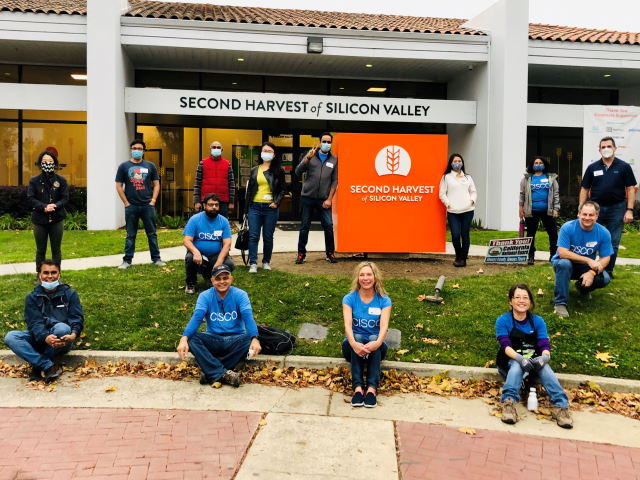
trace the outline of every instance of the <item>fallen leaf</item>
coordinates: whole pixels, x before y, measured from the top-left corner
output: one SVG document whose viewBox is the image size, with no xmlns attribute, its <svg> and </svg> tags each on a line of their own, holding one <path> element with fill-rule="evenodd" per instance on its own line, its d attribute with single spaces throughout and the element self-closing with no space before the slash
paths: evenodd
<svg viewBox="0 0 640 480">
<path fill-rule="evenodd" d="M 305 282 L 304 285 L 305 288 L 309 288 L 310 285 L 309 282 Z"/>
<path fill-rule="evenodd" d="M 422 329 L 424 328 L 422 323 L 417 323 L 419 324 L 416 324 L 414 328 L 417 329 Z"/>
<path fill-rule="evenodd" d="M 412 361 L 416 363 L 420 363 L 420 359 L 418 358 L 413 358 Z"/>
<path fill-rule="evenodd" d="M 605 368 L 606 367 L 610 367 L 617 368 L 620 366 L 618 364 L 614 362 L 609 362 L 611 363 L 604 363 Z"/>
<path fill-rule="evenodd" d="M 613 355 L 607 352 L 600 352 L 596 351 L 595 358 L 603 362 L 609 362 L 613 359 Z"/>
<path fill-rule="evenodd" d="M 424 337 L 425 338 L 421 338 L 421 340 L 423 343 L 435 345 L 440 343 L 441 342 L 437 339 L 430 338 Z"/>
<path fill-rule="evenodd" d="M 267 423 L 266 419 L 262 419 L 259 423 L 260 426 L 265 426 Z"/>
<path fill-rule="evenodd" d="M 489 367 L 494 365 L 494 360 L 490 360 L 488 361 L 484 364 L 484 368 L 489 368 Z"/>
<path fill-rule="evenodd" d="M 476 433 L 477 433 L 475 429 L 468 427 L 461 427 L 457 430 L 460 432 L 469 435 L 476 435 Z"/>
<path fill-rule="evenodd" d="M 154 322 L 153 324 L 154 328 L 159 328 L 160 326 L 161 325 L 157 322 Z"/>
<path fill-rule="evenodd" d="M 110 386 L 105 389 L 105 392 L 114 392 L 118 390 L 118 387 L 114 386 Z"/>
<path fill-rule="evenodd" d="M 396 354 L 401 355 L 403 355 L 409 352 L 409 350 L 407 349 L 401 349 L 403 350 L 398 350 L 396 353 Z"/>
<path fill-rule="evenodd" d="M 450 287 L 454 289 L 459 289 L 460 287 L 461 286 L 457 283 L 455 284 L 454 284 Z"/>
<path fill-rule="evenodd" d="M 484 272 L 485 271 L 481 268 L 477 270 L 476 273 L 479 274 L 483 274 Z"/>
<path fill-rule="evenodd" d="M 544 292 L 542 288 L 539 288 L 537 292 L 538 297 L 539 296 L 543 296 L 544 294 Z"/>
<path fill-rule="evenodd" d="M 211 384 L 212 388 L 214 388 L 218 389 L 222 387 L 222 383 L 220 382 L 215 382 Z"/>
<path fill-rule="evenodd" d="M 419 301 L 421 301 L 421 302 L 426 300 L 426 295 L 422 294 L 417 297 L 418 302 Z"/>
</svg>

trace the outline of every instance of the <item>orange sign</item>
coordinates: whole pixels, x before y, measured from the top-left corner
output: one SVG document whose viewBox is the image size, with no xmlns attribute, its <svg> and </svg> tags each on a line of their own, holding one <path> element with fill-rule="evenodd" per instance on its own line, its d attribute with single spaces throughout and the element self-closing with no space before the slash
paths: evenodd
<svg viewBox="0 0 640 480">
<path fill-rule="evenodd" d="M 398 252 L 409 253 L 445 251 L 445 210 L 438 196 L 439 183 L 447 163 L 448 135 L 351 134 L 338 134 L 335 139 L 334 147 L 339 159 L 337 201 L 335 225 L 337 233 L 337 250 L 341 252 Z"/>
</svg>

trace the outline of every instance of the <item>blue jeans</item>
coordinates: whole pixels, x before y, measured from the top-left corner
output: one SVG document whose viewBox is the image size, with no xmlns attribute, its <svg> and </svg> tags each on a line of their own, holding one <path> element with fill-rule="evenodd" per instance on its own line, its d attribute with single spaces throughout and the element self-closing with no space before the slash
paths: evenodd
<svg viewBox="0 0 640 480">
<path fill-rule="evenodd" d="M 474 217 L 474 210 L 462 213 L 447 213 L 447 217 L 451 233 L 453 246 L 456 254 L 456 258 L 466 260 L 467 258 L 470 245 L 470 229 L 473 217 Z"/>
<path fill-rule="evenodd" d="M 567 259 L 557 259 L 552 262 L 555 275 L 555 284 L 554 288 L 555 300 L 555 304 L 567 305 L 569 294 L 569 284 L 570 280 L 575 280 L 579 279 L 581 275 L 589 270 L 589 265 L 581 263 L 575 263 Z M 611 279 L 606 270 L 595 276 L 591 287 L 580 289 L 584 292 L 588 292 L 599 288 L 603 288 L 608 285 Z"/>
<path fill-rule="evenodd" d="M 270 263 L 273 249 L 273 240 L 275 229 L 279 215 L 279 208 L 270 208 L 268 203 L 251 202 L 248 212 L 249 236 L 249 264 L 257 264 L 258 250 L 258 245 L 262 230 L 263 248 L 263 263 Z"/>
<path fill-rule="evenodd" d="M 155 206 L 151 205 L 138 206 L 136 205 L 130 205 L 125 208 L 125 214 L 126 230 L 127 234 L 125 242 L 125 254 L 123 258 L 123 262 L 131 263 L 135 252 L 135 245 L 138 228 L 139 219 L 142 219 L 147 238 L 152 261 L 160 260 L 160 254 L 156 232 L 156 213 Z"/>
<path fill-rule="evenodd" d="M 616 204 L 608 206 L 600 205 L 600 211 L 597 222 L 606 227 L 610 233 L 614 254 L 611 256 L 610 261 L 605 270 L 610 274 L 612 273 L 614 269 L 624 224 L 624 217 L 626 210 L 626 201 L 623 201 Z"/>
<path fill-rule="evenodd" d="M 217 381 L 225 374 L 227 370 L 233 369 L 247 357 L 252 338 L 248 333 L 243 334 L 221 335 L 203 332 L 197 332 L 188 341 L 189 348 L 209 383 Z"/>
<path fill-rule="evenodd" d="M 380 380 L 381 362 L 385 357 L 388 349 L 387 345 L 383 342 L 380 348 L 369 354 L 366 359 L 357 355 L 350 345 L 346 338 L 342 344 L 342 350 L 343 356 L 347 361 L 351 363 L 352 383 L 353 390 L 357 387 L 364 387 L 363 374 L 366 365 L 366 371 L 367 387 L 378 388 Z M 366 336 L 358 334 L 354 334 L 355 340 L 365 344 L 378 338 L 377 335 Z"/>
<path fill-rule="evenodd" d="M 551 367 L 547 364 L 540 370 L 531 373 L 537 376 L 547 392 L 552 404 L 557 407 L 568 408 L 568 399 L 557 378 Z M 509 370 L 506 376 L 506 379 L 502 389 L 501 402 L 510 399 L 516 402 L 520 402 L 520 393 L 524 372 L 517 360 L 509 359 Z"/>
<path fill-rule="evenodd" d="M 335 249 L 332 216 L 332 208 L 325 209 L 322 205 L 324 201 L 323 199 L 317 199 L 304 196 L 300 196 L 301 208 L 301 225 L 299 233 L 298 249 L 298 253 L 306 254 L 306 248 L 312 217 L 314 210 L 319 210 L 321 224 L 324 232 L 325 242 L 325 250 L 327 254 L 331 254 L 335 253 Z"/>
<path fill-rule="evenodd" d="M 73 341 L 64 347 L 56 348 L 50 346 L 43 342 L 37 342 L 28 330 L 24 331 L 13 330 L 7 333 L 5 337 L 5 344 L 9 348 L 19 357 L 26 361 L 33 366 L 45 370 L 53 366 L 53 358 L 67 353 L 72 349 Z M 49 334 L 59 337 L 72 333 L 70 326 L 64 323 L 57 323 L 49 330 Z"/>
</svg>

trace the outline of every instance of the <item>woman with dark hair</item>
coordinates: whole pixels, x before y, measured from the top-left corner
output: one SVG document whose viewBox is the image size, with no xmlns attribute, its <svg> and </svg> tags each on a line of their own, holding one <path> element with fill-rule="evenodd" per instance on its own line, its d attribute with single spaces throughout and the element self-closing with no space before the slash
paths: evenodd
<svg viewBox="0 0 640 480">
<path fill-rule="evenodd" d="M 447 167 L 441 180 L 439 190 L 439 197 L 447 210 L 447 217 L 455 251 L 456 257 L 453 263 L 455 267 L 465 267 L 470 243 L 469 233 L 474 214 L 475 204 L 477 197 L 476 188 L 472 177 L 465 172 L 464 161 L 461 155 L 454 152 L 449 158 Z"/>
<path fill-rule="evenodd" d="M 533 296 L 528 286 L 524 284 L 516 284 L 510 288 L 508 295 L 509 311 L 495 320 L 496 336 L 500 346 L 496 361 L 499 373 L 506 379 L 502 391 L 501 399 L 502 405 L 502 422 L 509 424 L 516 424 L 518 417 L 515 406 L 520 401 L 520 391 L 525 373 L 537 376 L 548 394 L 553 405 L 552 416 L 561 428 L 572 428 L 573 424 L 569 409 L 568 399 L 549 364 L 551 356 L 550 351 L 550 343 L 545 322 L 540 316 L 533 314 L 534 303 Z"/>
<path fill-rule="evenodd" d="M 39 156 L 36 165 L 41 169 L 42 173 L 30 179 L 27 192 L 27 196 L 33 208 L 32 214 L 33 230 L 36 246 L 36 271 L 39 271 L 41 263 L 45 259 L 47 248 L 47 241 L 49 240 L 53 262 L 60 266 L 61 260 L 61 243 L 63 235 L 63 220 L 66 215 L 65 206 L 69 200 L 68 184 L 65 178 L 55 173 L 55 169 L 59 166 L 56 154 L 51 151 L 43 151 Z"/>
<path fill-rule="evenodd" d="M 519 218 L 525 220 L 527 236 L 532 237 L 528 263 L 533 266 L 535 259 L 535 238 L 540 220 L 542 222 L 549 238 L 550 250 L 549 260 L 555 255 L 557 248 L 557 242 L 558 238 L 556 220 L 560 209 L 559 194 L 559 188 L 556 174 L 549 172 L 549 164 L 545 158 L 536 156 L 529 164 L 523 178 L 520 183 L 519 206 Z"/>
<path fill-rule="evenodd" d="M 262 265 L 264 270 L 271 270 L 270 264 L 273 247 L 273 238 L 276 225 L 279 215 L 279 205 L 286 192 L 285 176 L 282 168 L 280 159 L 275 157 L 276 146 L 270 142 L 264 142 L 261 147 L 261 154 L 257 165 L 251 171 L 246 193 L 246 210 L 248 215 L 249 231 L 249 273 L 257 273 L 258 242 L 262 230 L 263 246 L 263 254 Z"/>
</svg>

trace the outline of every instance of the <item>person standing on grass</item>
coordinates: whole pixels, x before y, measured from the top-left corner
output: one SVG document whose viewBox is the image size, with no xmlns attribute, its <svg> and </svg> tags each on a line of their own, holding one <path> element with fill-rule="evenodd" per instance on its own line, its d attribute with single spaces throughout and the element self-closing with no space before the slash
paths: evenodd
<svg viewBox="0 0 640 480">
<path fill-rule="evenodd" d="M 133 259 L 139 220 L 142 219 L 148 241 L 152 262 L 157 266 L 166 266 L 165 262 L 161 261 L 156 231 L 156 214 L 155 205 L 160 189 L 159 175 L 154 164 L 143 159 L 146 146 L 142 140 L 136 139 L 131 142 L 131 158 L 119 166 L 115 179 L 117 192 L 125 208 L 126 235 L 125 246 L 125 252 L 122 264 L 117 268 L 126 269 L 130 267 Z"/>
<path fill-rule="evenodd" d="M 195 176 L 194 194 L 193 198 L 195 211 L 199 212 L 203 207 L 204 198 L 211 194 L 216 194 L 219 199 L 220 206 L 219 211 L 224 218 L 229 218 L 229 207 L 233 208 L 235 200 L 235 181 L 232 166 L 230 162 L 222 157 L 223 148 L 221 142 L 216 140 L 210 143 L 210 155 L 202 159 L 198 165 Z"/>
<path fill-rule="evenodd" d="M 29 381 L 38 381 L 43 380 L 47 383 L 55 381 L 63 372 L 62 368 L 54 363 L 54 358 L 69 352 L 74 342 L 80 335 L 83 329 L 84 315 L 77 292 L 67 285 L 60 282 L 60 265 L 54 260 L 47 259 L 41 262 L 39 270 L 40 285 L 27 295 L 25 302 L 24 317 L 28 330 L 8 332 L 5 337 L 5 345 L 19 357 L 32 365 Z"/>
<path fill-rule="evenodd" d="M 452 265 L 465 268 L 470 244 L 470 230 L 477 198 L 477 191 L 472 177 L 465 172 L 464 161 L 460 154 L 454 153 L 450 157 L 439 187 L 439 197 L 447 210 L 447 216 L 456 258 Z"/>
<path fill-rule="evenodd" d="M 64 219 L 66 215 L 65 207 L 69 200 L 68 184 L 65 178 L 55 173 L 55 169 L 58 168 L 58 158 L 52 151 L 43 151 L 39 156 L 36 165 L 41 169 L 42 173 L 30 179 L 27 191 L 27 197 L 33 208 L 31 217 L 33 224 L 33 230 L 36 246 L 36 254 L 35 258 L 36 272 L 40 272 L 40 266 L 46 255 L 48 238 L 51 248 L 52 258 L 59 266 L 61 262 L 61 245 L 64 229 Z"/>
<path fill-rule="evenodd" d="M 218 213 L 220 202 L 218 197 L 214 194 L 209 194 L 203 200 L 204 211 L 192 216 L 183 230 L 183 243 L 187 250 L 185 258 L 186 274 L 186 280 L 185 293 L 190 295 L 194 294 L 198 271 L 209 281 L 212 269 L 223 263 L 227 265 L 230 271 L 234 271 L 235 265 L 229 254 L 231 246 L 231 232 L 229 221 L 223 216 Z"/>
<path fill-rule="evenodd" d="M 616 147 L 615 140 L 611 137 L 603 137 L 599 143 L 599 150 L 601 159 L 592 163 L 587 167 L 583 176 L 579 199 L 579 205 L 584 204 L 587 199 L 597 202 L 600 207 L 598 218 L 598 223 L 604 226 L 610 233 L 613 250 L 610 261 L 606 268 L 608 275 L 612 278 L 624 224 L 634 221 L 634 208 L 636 192 L 635 187 L 637 182 L 632 169 L 630 165 L 615 156 Z"/>
<path fill-rule="evenodd" d="M 528 166 L 523 178 L 520 183 L 519 206 L 519 218 L 525 220 L 527 232 L 527 236 L 532 237 L 532 241 L 529 253 L 528 264 L 533 265 L 535 261 L 535 237 L 539 224 L 541 220 L 549 237 L 550 253 L 549 260 L 555 255 L 557 248 L 557 237 L 558 239 L 556 220 L 560 211 L 559 190 L 556 174 L 549 172 L 549 165 L 546 159 L 536 156 Z"/>
<path fill-rule="evenodd" d="M 342 352 L 345 359 L 351 363 L 352 385 L 354 392 L 351 402 L 352 407 L 375 407 L 377 403 L 377 390 L 380 381 L 381 361 L 385 358 L 388 347 L 384 341 L 388 331 L 392 303 L 384 288 L 382 275 L 375 263 L 366 261 L 358 264 L 354 271 L 352 283 L 352 291 L 343 297 L 342 303 L 344 324 L 346 337 L 342 343 Z M 364 379 L 366 369 L 366 385 Z"/>
<path fill-rule="evenodd" d="M 260 353 L 261 347 L 249 297 L 246 292 L 232 285 L 233 277 L 228 266 L 223 263 L 212 269 L 211 281 L 212 287 L 199 295 L 194 312 L 183 333 L 177 349 L 180 359 L 184 359 L 190 350 L 202 370 L 200 384 L 212 384 L 219 381 L 237 388 L 241 383 L 240 374 L 232 370 L 244 360 Z M 204 319 L 206 323 L 206 332 L 197 332 Z"/>
<path fill-rule="evenodd" d="M 568 398 L 549 364 L 551 359 L 551 349 L 546 324 L 540 316 L 533 314 L 534 304 L 533 296 L 528 286 L 524 284 L 518 284 L 511 287 L 508 294 L 509 311 L 496 319 L 496 336 L 500 346 L 496 361 L 499 373 L 506 379 L 502 391 L 501 399 L 502 405 L 502 422 L 513 425 L 519 420 L 515 406 L 519 402 L 523 378 L 525 373 L 536 376 L 541 382 L 549 396 L 552 404 L 552 416 L 560 427 L 569 429 L 574 426 L 569 410 Z"/>
</svg>

